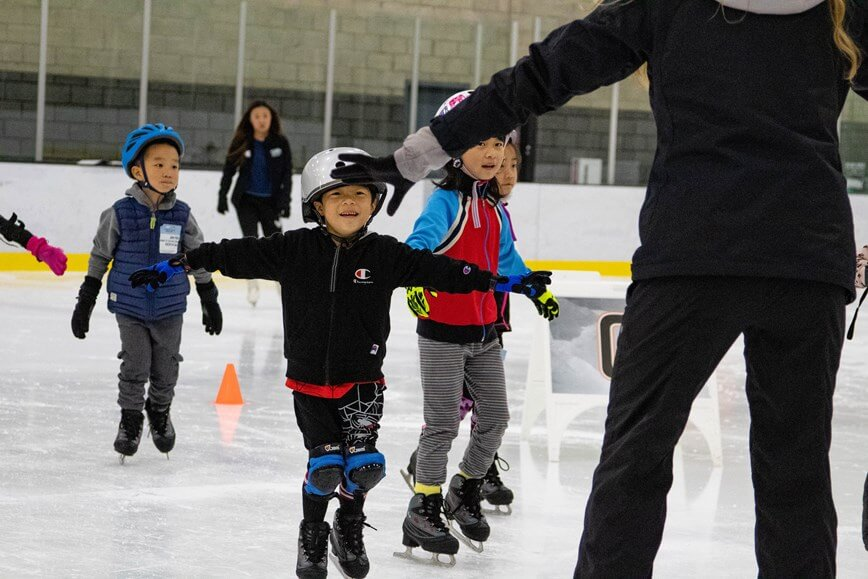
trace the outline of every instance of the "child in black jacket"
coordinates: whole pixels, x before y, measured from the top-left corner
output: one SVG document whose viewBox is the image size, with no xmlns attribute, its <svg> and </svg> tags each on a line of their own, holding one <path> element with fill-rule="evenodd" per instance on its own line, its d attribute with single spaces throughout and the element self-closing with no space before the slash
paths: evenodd
<svg viewBox="0 0 868 579">
<path fill-rule="evenodd" d="M 346 575 L 363 578 L 370 568 L 362 540 L 365 494 L 385 476 L 385 457 L 375 448 L 385 386 L 382 368 L 390 328 L 389 309 L 394 288 L 421 285 L 451 292 L 498 290 L 538 295 L 545 291 L 549 272 L 533 272 L 524 276 L 497 277 L 468 263 L 414 249 L 390 237 L 366 231 L 367 226 L 380 207 L 386 190 L 383 183 L 348 185 L 329 176 L 332 169 L 345 164 L 337 159 L 341 153 L 365 154 L 357 149 L 337 148 L 320 152 L 307 163 L 302 176 L 302 208 L 304 221 L 318 223 L 320 228 L 295 230 L 265 238 L 245 238 L 204 244 L 192 251 L 131 275 L 133 285 L 149 284 L 156 288 L 187 268 L 202 268 L 236 278 L 276 280 L 281 284 L 285 326 L 286 385 L 294 390 L 295 415 L 310 456 L 302 492 L 304 518 L 300 526 L 297 572 L 299 577 L 326 577 L 326 552 L 330 526 L 324 521 L 328 500 L 337 494 L 340 503 L 330 535 L 333 551 Z"/>
</svg>

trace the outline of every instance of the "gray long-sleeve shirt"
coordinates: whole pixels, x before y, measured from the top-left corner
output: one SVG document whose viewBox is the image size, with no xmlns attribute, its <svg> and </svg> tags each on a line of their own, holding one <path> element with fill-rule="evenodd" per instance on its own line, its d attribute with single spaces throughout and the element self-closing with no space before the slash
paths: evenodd
<svg viewBox="0 0 868 579">
<path fill-rule="evenodd" d="M 114 207 L 110 207 L 101 214 L 99 224 L 89 259 L 87 276 L 102 280 L 114 256 L 120 233 L 117 217 Z M 183 246 L 182 251 L 188 251 L 196 248 L 205 241 L 203 234 L 191 211 L 184 229 Z M 133 197 L 136 201 L 154 211 L 151 204 L 146 195 L 139 185 L 135 184 L 126 191 L 127 196 Z M 177 195 L 173 192 L 164 196 L 157 209 L 162 210 L 171 209 L 175 204 Z M 211 281 L 211 273 L 201 269 L 191 271 L 196 283 L 206 283 Z"/>
</svg>

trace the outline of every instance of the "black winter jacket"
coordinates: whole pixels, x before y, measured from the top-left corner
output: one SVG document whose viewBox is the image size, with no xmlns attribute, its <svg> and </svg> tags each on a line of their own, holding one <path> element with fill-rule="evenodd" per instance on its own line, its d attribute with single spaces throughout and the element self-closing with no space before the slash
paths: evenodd
<svg viewBox="0 0 868 579">
<path fill-rule="evenodd" d="M 191 269 L 202 268 L 236 278 L 277 280 L 281 285 L 284 319 L 284 352 L 287 359 L 287 378 L 318 385 L 335 385 L 350 382 L 369 382 L 383 378 L 381 368 L 390 331 L 389 309 L 394 288 L 405 286 L 422 286 L 450 292 L 488 291 L 492 287 L 493 274 L 468 263 L 433 254 L 426 250 L 415 250 L 391 237 L 370 233 L 348 248 L 340 248 L 320 229 L 298 229 L 264 238 L 243 238 L 203 244 L 186 254 Z"/>
<path fill-rule="evenodd" d="M 289 143 L 285 136 L 269 134 L 264 141 L 266 152 L 267 165 L 272 189 L 270 200 L 276 212 L 290 207 L 292 187 L 292 156 Z M 235 173 L 239 171 L 239 176 L 234 186 L 231 198 L 232 203 L 237 207 L 246 191 L 248 186 L 252 164 L 252 150 L 248 148 L 242 161 L 240 168 L 233 162 L 227 159 L 223 169 L 219 193 L 220 198 L 226 196 Z"/>
<path fill-rule="evenodd" d="M 657 128 L 657 148 L 639 221 L 641 245 L 633 255 L 633 278 L 639 280 L 664 276 L 754 276 L 819 281 L 843 286 L 854 299 L 855 247 L 852 216 L 840 156 L 836 124 L 850 90 L 868 99 L 868 58 L 864 59 L 853 84 L 845 81 L 845 59 L 834 45 L 828 3 L 794 15 L 764 15 L 724 9 L 714 0 L 635 0 L 603 4 L 587 17 L 555 30 L 512 68 L 501 71 L 448 114 L 434 119 L 430 127 L 445 150 L 453 156 L 492 134 L 503 134 L 535 115 L 554 110 L 573 97 L 622 80 L 647 62 L 650 80 L 650 102 Z M 868 57 L 865 1 L 847 0 L 847 30 Z"/>
</svg>

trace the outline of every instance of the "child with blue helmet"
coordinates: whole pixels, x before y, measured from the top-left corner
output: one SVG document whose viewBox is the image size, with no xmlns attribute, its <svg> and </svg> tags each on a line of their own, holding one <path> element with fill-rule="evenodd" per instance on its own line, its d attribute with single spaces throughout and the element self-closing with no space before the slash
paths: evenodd
<svg viewBox="0 0 868 579">
<path fill-rule="evenodd" d="M 188 205 L 176 198 L 181 156 L 185 150 L 183 140 L 173 128 L 158 123 L 143 125 L 128 134 L 122 150 L 122 162 L 125 173 L 135 181 L 123 197 L 102 213 L 90 256 L 87 273 L 81 286 L 71 322 L 73 334 L 83 340 L 89 330 L 89 320 L 102 284 L 102 278 L 111 263 L 107 286 L 109 311 L 116 315 L 121 337 L 121 359 L 118 402 L 122 415 L 114 447 L 123 463 L 125 457 L 136 453 L 141 438 L 145 409 L 155 447 L 168 455 L 175 442 L 175 432 L 170 416 L 170 408 L 178 375 L 180 356 L 179 351 L 183 316 L 190 287 L 187 276 L 178 276 L 160 295 L 142 288 L 131 288 L 127 279 L 132 272 L 182 251 L 194 249 L 204 241 L 203 235 Z M 222 314 L 217 301 L 218 293 L 209 273 L 201 269 L 192 272 L 201 302 L 205 329 L 210 335 L 219 334 L 222 328 Z"/>
</svg>

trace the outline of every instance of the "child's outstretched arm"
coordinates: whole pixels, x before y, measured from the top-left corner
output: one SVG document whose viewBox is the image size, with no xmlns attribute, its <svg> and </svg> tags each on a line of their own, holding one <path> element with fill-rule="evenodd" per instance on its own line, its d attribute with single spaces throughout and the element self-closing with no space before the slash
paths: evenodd
<svg viewBox="0 0 868 579">
<path fill-rule="evenodd" d="M 46 263 L 55 275 L 61 276 L 66 271 L 67 263 L 67 257 L 62 249 L 48 244 L 45 238 L 35 236 L 25 228 L 24 223 L 18 219 L 16 214 L 12 213 L 11 217 L 7 219 L 0 214 L 0 233 L 7 241 L 15 243 L 27 249 L 38 261 Z"/>
<path fill-rule="evenodd" d="M 516 249 L 513 236 L 511 220 L 503 206 L 499 206 L 502 223 L 500 240 L 499 267 L 498 274 L 506 276 L 523 276 L 529 273 L 529 269 Z M 559 316 L 559 303 L 550 290 L 546 289 L 544 292 L 534 295 L 527 294 L 541 316 L 550 321 Z"/>
<path fill-rule="evenodd" d="M 184 254 L 179 254 L 170 259 L 158 263 L 153 266 L 136 271 L 130 277 L 131 284 L 136 287 L 146 284 L 151 291 L 155 290 L 175 275 L 198 269 L 202 269 L 209 272 L 219 271 L 228 277 L 243 279 L 258 279 L 279 280 L 281 273 L 288 265 L 292 258 L 294 245 L 292 237 L 293 232 L 288 232 L 282 235 L 275 234 L 267 238 L 258 238 L 248 237 L 229 240 L 225 239 L 218 243 L 204 243 Z"/>
<path fill-rule="evenodd" d="M 427 250 L 415 250 L 407 245 L 395 241 L 392 270 L 396 276 L 393 281 L 394 287 L 409 286 L 423 286 L 454 293 L 468 293 L 474 291 L 499 291 L 537 295 L 542 294 L 550 281 L 550 272 L 531 272 L 523 276 L 497 276 L 491 272 L 479 269 L 476 265 L 441 255 L 436 255 Z"/>
</svg>

